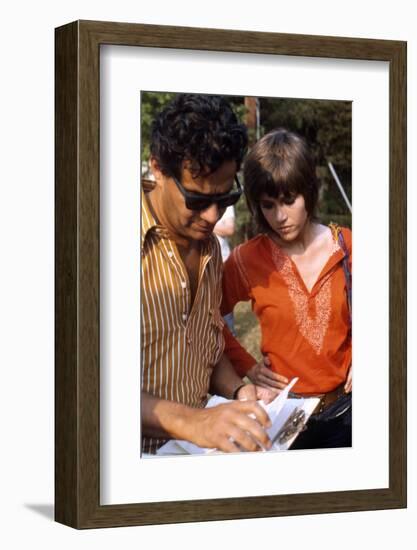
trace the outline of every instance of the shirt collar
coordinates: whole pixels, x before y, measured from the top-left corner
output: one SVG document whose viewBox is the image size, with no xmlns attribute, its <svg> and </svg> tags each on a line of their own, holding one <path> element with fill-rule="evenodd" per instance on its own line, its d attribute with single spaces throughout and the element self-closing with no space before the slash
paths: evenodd
<svg viewBox="0 0 417 550">
<path fill-rule="evenodd" d="M 166 229 L 158 223 L 153 214 L 143 189 L 142 187 L 141 193 L 142 209 L 141 232 L 141 250 L 143 250 L 146 237 L 149 232 L 154 231 L 162 237 L 166 236 Z M 201 250 L 202 256 L 210 259 L 215 252 L 217 244 L 216 236 L 212 235 L 204 244 Z"/>
<path fill-rule="evenodd" d="M 164 232 L 163 226 L 159 225 L 153 214 L 145 194 L 145 193 L 142 187 L 141 194 L 142 213 L 141 226 L 141 249 L 143 250 L 144 245 L 147 234 L 151 231 Z"/>
</svg>

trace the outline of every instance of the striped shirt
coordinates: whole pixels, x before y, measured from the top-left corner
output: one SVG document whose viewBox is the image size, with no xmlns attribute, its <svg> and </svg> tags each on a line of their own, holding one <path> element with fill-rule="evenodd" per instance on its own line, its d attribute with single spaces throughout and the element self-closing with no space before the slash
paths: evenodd
<svg viewBox="0 0 417 550">
<path fill-rule="evenodd" d="M 193 407 L 202 407 L 206 405 L 211 374 L 214 366 L 220 359 L 224 346 L 222 331 L 223 321 L 220 314 L 222 261 L 218 243 L 214 235 L 202 243 L 197 291 L 192 305 L 189 278 L 174 241 L 170 240 L 164 228 L 154 218 L 142 190 L 141 252 L 142 256 L 141 305 L 142 390 L 156 397 L 181 403 Z M 143 436 L 142 441 L 142 452 L 153 453 L 167 440 Z"/>
</svg>

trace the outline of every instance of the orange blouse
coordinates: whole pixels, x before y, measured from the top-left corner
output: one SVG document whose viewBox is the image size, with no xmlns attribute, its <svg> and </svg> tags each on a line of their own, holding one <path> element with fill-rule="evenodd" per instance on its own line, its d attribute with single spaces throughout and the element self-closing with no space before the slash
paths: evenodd
<svg viewBox="0 0 417 550">
<path fill-rule="evenodd" d="M 294 387 L 295 392 L 311 394 L 331 391 L 345 381 L 351 361 L 351 332 L 344 271 L 342 265 L 344 254 L 333 231 L 334 249 L 312 289 L 309 293 L 295 264 L 269 236 L 262 234 L 235 248 L 224 265 L 222 315 L 230 313 L 238 302 L 251 300 L 252 308 L 260 323 L 261 331 L 261 353 L 269 357 L 272 370 L 291 379 L 297 375 L 300 379 Z M 226 345 L 225 352 L 241 377 L 257 362 L 226 329 L 224 333 Z M 342 232 L 351 263 L 351 231 L 343 227 Z"/>
</svg>

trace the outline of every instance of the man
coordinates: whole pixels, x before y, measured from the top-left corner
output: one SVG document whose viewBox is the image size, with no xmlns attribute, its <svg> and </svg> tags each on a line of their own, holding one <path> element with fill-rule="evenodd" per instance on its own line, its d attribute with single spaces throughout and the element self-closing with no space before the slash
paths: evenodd
<svg viewBox="0 0 417 550">
<path fill-rule="evenodd" d="M 271 447 L 265 430 L 270 424 L 267 414 L 256 402 L 256 388 L 252 385 L 245 385 L 223 354 L 222 321 L 219 310 L 221 298 L 221 257 L 218 243 L 211 232 L 227 207 L 235 203 L 241 194 L 241 188 L 236 178 L 247 144 L 246 128 L 239 124 L 227 101 L 217 96 L 179 94 L 158 116 L 152 126 L 150 166 L 155 179 L 155 188 L 142 197 L 142 391 L 141 398 L 143 453 L 154 453 L 169 438 L 188 440 L 200 446 L 231 452 L 243 449 L 252 451 Z M 205 409 L 208 391 L 236 400 L 231 403 Z"/>
</svg>

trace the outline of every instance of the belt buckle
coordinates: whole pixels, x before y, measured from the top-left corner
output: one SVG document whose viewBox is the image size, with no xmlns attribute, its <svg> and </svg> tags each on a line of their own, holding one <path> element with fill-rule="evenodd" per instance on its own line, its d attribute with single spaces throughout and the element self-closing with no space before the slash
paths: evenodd
<svg viewBox="0 0 417 550">
<path fill-rule="evenodd" d="M 330 392 L 323 394 L 317 407 L 318 411 L 313 414 L 319 414 L 323 412 L 327 407 L 327 406 L 331 404 L 338 399 L 343 393 L 343 387 L 342 385 Z M 334 398 L 333 399 L 332 398 L 328 404 L 328 402 L 329 395 Z"/>
</svg>

